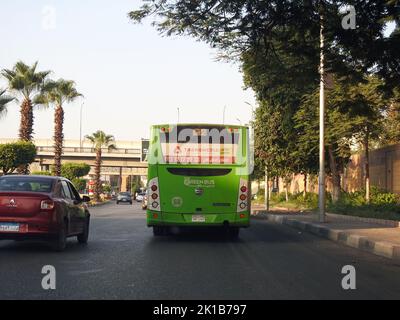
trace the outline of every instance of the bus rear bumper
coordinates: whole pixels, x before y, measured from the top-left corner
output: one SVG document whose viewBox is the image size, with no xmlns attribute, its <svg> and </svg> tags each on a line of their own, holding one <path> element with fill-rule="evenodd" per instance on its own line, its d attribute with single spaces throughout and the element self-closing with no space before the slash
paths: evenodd
<svg viewBox="0 0 400 320">
<path fill-rule="evenodd" d="M 249 219 L 250 215 L 249 212 L 235 213 L 231 213 L 199 214 L 193 213 L 189 214 L 183 213 L 168 213 L 151 211 L 147 211 L 147 227 L 160 226 L 189 226 L 193 227 L 200 226 L 198 227 L 204 226 L 208 227 L 215 226 L 217 227 L 226 226 L 245 228 L 249 227 L 250 220 Z M 193 216 L 203 216 L 205 219 L 205 221 L 193 221 Z"/>
</svg>

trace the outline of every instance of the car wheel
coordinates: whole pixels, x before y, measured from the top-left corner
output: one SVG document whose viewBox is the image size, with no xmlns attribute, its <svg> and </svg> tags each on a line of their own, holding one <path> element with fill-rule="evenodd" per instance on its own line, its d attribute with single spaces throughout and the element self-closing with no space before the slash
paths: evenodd
<svg viewBox="0 0 400 320">
<path fill-rule="evenodd" d="M 77 236 L 77 239 L 80 244 L 87 244 L 88 240 L 89 234 L 90 218 L 88 217 L 86 220 L 83 232 Z"/>
<path fill-rule="evenodd" d="M 61 252 L 65 250 L 67 242 L 67 225 L 64 221 L 55 240 L 53 246 L 54 250 L 58 252 Z"/>
<path fill-rule="evenodd" d="M 119 201 L 117 201 L 116 204 L 119 205 Z"/>
<path fill-rule="evenodd" d="M 130 202 L 130 205 L 134 204 L 132 203 L 134 202 Z"/>
</svg>

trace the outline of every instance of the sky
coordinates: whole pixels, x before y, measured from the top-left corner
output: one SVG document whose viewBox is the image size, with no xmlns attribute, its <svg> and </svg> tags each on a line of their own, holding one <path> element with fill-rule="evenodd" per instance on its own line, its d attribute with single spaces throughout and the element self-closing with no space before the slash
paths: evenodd
<svg viewBox="0 0 400 320">
<path fill-rule="evenodd" d="M 78 90 L 85 97 L 65 106 L 65 139 L 79 139 L 80 110 L 82 105 L 82 128 L 83 136 L 100 129 L 120 140 L 138 140 L 149 137 L 149 127 L 153 124 L 178 122 L 178 108 L 180 108 L 180 122 L 222 123 L 225 106 L 225 123 L 235 124 L 248 123 L 251 117 L 251 108 L 246 102 L 255 106 L 254 92 L 244 89 L 242 75 L 238 64 L 219 62 L 215 59 L 217 52 L 207 45 L 186 37 L 163 37 L 151 26 L 150 19 L 139 25 L 133 24 L 127 17 L 128 12 L 141 6 L 140 0 L 120 0 L 116 1 L 94 0 L 46 0 L 1 0 L 0 42 L 0 69 L 11 68 L 19 59 L 29 64 L 39 61 L 38 70 L 51 70 L 53 79 L 62 78 L 75 81 Z M 41 110 L 35 109 L 34 139 L 50 139 L 53 135 L 53 109 Z M 0 138 L 17 138 L 19 123 L 19 104 L 13 103 L 8 106 L 7 116 L 0 118 Z M 6 82 L 0 79 L 0 88 L 6 88 Z"/>
</svg>

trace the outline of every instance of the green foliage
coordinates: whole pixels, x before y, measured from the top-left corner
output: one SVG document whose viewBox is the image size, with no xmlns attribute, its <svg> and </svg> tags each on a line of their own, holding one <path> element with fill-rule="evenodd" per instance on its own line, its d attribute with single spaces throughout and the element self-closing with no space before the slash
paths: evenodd
<svg viewBox="0 0 400 320">
<path fill-rule="evenodd" d="M 279 193 L 275 193 L 271 194 L 271 201 L 278 203 L 286 202 L 286 194 L 285 192 L 281 192 Z"/>
<path fill-rule="evenodd" d="M 87 183 L 85 179 L 75 178 L 74 177 L 71 181 L 75 187 L 79 192 L 81 192 L 86 189 L 86 183 Z"/>
<path fill-rule="evenodd" d="M 400 142 L 400 88 L 397 88 L 394 92 L 393 98 L 391 100 L 387 112 L 385 120 L 382 124 L 382 130 L 381 145 L 389 145 L 396 144 Z"/>
<path fill-rule="evenodd" d="M 36 156 L 36 148 L 34 144 L 30 142 L 24 142 L 20 141 L 15 143 L 9 143 L 0 145 L 0 168 L 3 172 L 3 174 L 11 174 L 19 167 L 31 164 L 34 160 Z"/>
<path fill-rule="evenodd" d="M 6 95 L 6 90 L 1 90 L 0 88 L 0 117 L 1 117 L 5 114 L 7 110 L 6 108 L 8 103 L 14 100 L 14 98 Z"/>
<path fill-rule="evenodd" d="M 335 204 L 329 204 L 328 209 L 332 212 L 336 212 L 336 213 L 353 215 L 365 217 L 400 220 L 400 196 L 392 193 L 386 192 L 375 187 L 371 187 L 371 192 L 370 203 L 368 204 L 365 199 L 365 190 L 349 193 L 343 193 L 339 201 Z"/>
<path fill-rule="evenodd" d="M 1 73 L 4 78 L 8 81 L 8 86 L 10 90 L 23 96 L 23 98 L 27 100 L 35 98 L 35 94 L 41 94 L 44 89 L 43 85 L 46 79 L 50 73 L 50 71 L 38 72 L 37 69 L 38 62 L 36 62 L 31 66 L 26 65 L 23 61 L 18 61 L 12 69 L 3 69 Z"/>
<path fill-rule="evenodd" d="M 57 107 L 62 106 L 66 103 L 73 102 L 77 98 L 82 96 L 75 87 L 75 81 L 60 79 L 56 81 L 50 80 L 45 83 L 46 90 L 39 95 L 35 97 L 34 102 L 36 104 L 48 107 L 52 104 Z"/>
<path fill-rule="evenodd" d="M 314 209 L 318 207 L 318 194 L 314 193 L 306 193 L 305 197 L 303 193 L 300 193 L 295 196 L 295 201 L 299 206 L 307 208 Z"/>
<path fill-rule="evenodd" d="M 61 171 L 61 175 L 66 178 L 72 181 L 73 179 L 78 178 L 85 176 L 89 173 L 91 169 L 90 165 L 89 165 L 85 163 L 67 163 L 62 165 Z"/>
<path fill-rule="evenodd" d="M 112 189 L 111 186 L 112 185 L 106 184 L 107 185 L 103 186 L 103 191 L 107 193 L 110 193 Z"/>
<path fill-rule="evenodd" d="M 48 176 L 52 176 L 52 173 L 49 171 L 34 171 L 36 172 L 31 172 L 31 175 L 37 175 Z"/>
<path fill-rule="evenodd" d="M 107 148 L 107 149 L 111 150 L 116 149 L 115 140 L 114 136 L 110 135 L 108 135 L 104 132 L 100 130 L 97 131 L 91 135 L 86 135 L 85 138 L 90 141 L 93 145 L 95 149 Z"/>
<path fill-rule="evenodd" d="M 328 167 L 333 179 L 333 200 L 337 201 L 340 191 L 340 175 L 349 160 L 351 147 L 355 139 L 368 148 L 370 139 L 379 139 L 382 134 L 382 120 L 387 104 L 380 89 L 387 93 L 399 87 L 400 78 L 399 19 L 398 1 L 294 1 L 290 0 L 274 1 L 253 1 L 231 0 L 208 1 L 164 0 L 144 0 L 144 5 L 128 14 L 136 23 L 150 16 L 159 32 L 168 35 L 189 35 L 220 50 L 220 57 L 241 60 L 245 85 L 253 89 L 260 105 L 256 113 L 255 130 L 256 170 L 253 177 L 260 177 L 266 166 L 271 176 L 287 177 L 292 173 L 316 173 L 318 169 L 318 139 L 319 128 L 318 107 L 319 93 L 320 23 L 323 16 L 325 44 L 325 69 L 335 78 L 334 87 L 327 92 L 326 136 Z M 341 23 L 344 15 L 342 8 L 347 5 L 356 5 L 358 19 L 356 30 L 344 30 Z M 396 22 L 395 31 L 388 36 L 384 34 L 388 22 Z M 395 137 L 397 126 L 391 125 L 389 138 Z"/>
<path fill-rule="evenodd" d="M 362 75 L 372 68 L 389 83 L 397 85 L 400 79 L 399 65 L 400 57 L 398 48 L 399 25 L 388 38 L 384 37 L 386 23 L 399 20 L 400 14 L 397 1 L 320 1 L 316 0 L 306 1 L 294 1 L 290 0 L 270 1 L 258 0 L 246 1 L 240 0 L 198 1 L 176 0 L 145 0 L 140 8 L 129 13 L 129 17 L 136 22 L 140 22 L 147 17 L 151 17 L 154 25 L 160 33 L 168 35 L 188 35 L 221 50 L 221 57 L 236 58 L 254 48 L 262 47 L 266 49 L 258 51 L 259 55 L 273 54 L 283 48 L 289 56 L 298 58 L 298 68 L 290 70 L 300 75 L 304 68 L 318 68 L 320 17 L 324 17 L 325 36 L 327 45 L 326 56 L 326 68 L 342 75 L 357 74 Z M 341 23 L 345 13 L 340 9 L 347 5 L 356 5 L 358 19 L 356 30 L 344 30 Z M 283 71 L 283 79 L 288 77 Z M 311 60 L 311 65 L 306 64 Z"/>
</svg>

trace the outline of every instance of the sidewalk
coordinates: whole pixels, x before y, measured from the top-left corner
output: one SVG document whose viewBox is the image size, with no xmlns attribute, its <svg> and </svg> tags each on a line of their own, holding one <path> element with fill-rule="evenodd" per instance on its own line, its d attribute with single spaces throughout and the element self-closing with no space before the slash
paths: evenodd
<svg viewBox="0 0 400 320">
<path fill-rule="evenodd" d="M 266 219 L 278 223 L 287 225 L 349 246 L 381 256 L 400 261 L 400 231 L 399 222 L 353 217 L 334 214 L 327 214 L 327 223 L 319 223 L 316 215 L 312 213 L 291 211 L 283 208 L 274 209 L 268 213 L 261 207 L 253 207 L 252 216 L 257 219 Z"/>
</svg>

